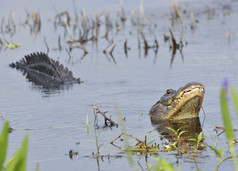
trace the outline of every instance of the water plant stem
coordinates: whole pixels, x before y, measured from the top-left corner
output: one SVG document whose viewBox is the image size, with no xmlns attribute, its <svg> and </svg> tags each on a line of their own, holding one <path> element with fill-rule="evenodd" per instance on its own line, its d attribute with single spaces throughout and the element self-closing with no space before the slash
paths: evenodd
<svg viewBox="0 0 238 171">
<path fill-rule="evenodd" d="M 221 108 L 222 116 L 226 134 L 227 140 L 228 138 L 229 149 L 231 153 L 233 162 L 234 164 L 235 170 L 238 171 L 238 165 L 236 157 L 236 155 L 233 143 L 234 135 L 233 131 L 230 117 L 229 113 L 228 102 L 227 102 L 228 100 L 227 93 L 223 87 L 220 92 Z"/>
</svg>

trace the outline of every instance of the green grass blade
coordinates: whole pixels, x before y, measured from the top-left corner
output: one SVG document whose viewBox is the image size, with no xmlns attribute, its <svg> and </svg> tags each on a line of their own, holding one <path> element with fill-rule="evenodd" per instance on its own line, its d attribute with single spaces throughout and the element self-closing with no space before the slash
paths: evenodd
<svg viewBox="0 0 238 171">
<path fill-rule="evenodd" d="M 221 103 L 221 108 L 223 120 L 224 125 L 225 129 L 226 136 L 228 140 L 229 144 L 229 149 L 232 155 L 232 157 L 234 165 L 236 171 L 238 171 L 238 164 L 236 159 L 236 155 L 235 151 L 234 146 L 232 143 L 233 138 L 234 140 L 234 135 L 232 127 L 232 125 L 229 113 L 228 104 L 226 97 L 226 91 L 225 93 L 224 89 L 221 89 L 220 95 Z"/>
<path fill-rule="evenodd" d="M 15 155 L 15 157 L 9 162 L 7 167 L 6 170 L 7 171 L 16 171 L 14 170 L 21 171 L 26 171 L 27 155 L 28 140 L 28 136 L 26 135 L 21 147 L 17 152 Z"/>
<path fill-rule="evenodd" d="M 233 86 L 231 86 L 231 93 L 234 105 L 235 108 L 237 121 L 238 121 L 238 100 L 235 90 Z"/>
<path fill-rule="evenodd" d="M 4 125 L 0 139 L 0 170 L 3 170 L 4 166 L 4 162 L 6 157 L 7 149 L 8 136 L 9 126 L 9 121 L 6 121 Z"/>
<path fill-rule="evenodd" d="M 225 129 L 226 135 L 229 141 L 232 141 L 234 139 L 234 135 L 233 131 L 230 117 L 229 113 L 228 104 L 226 97 L 226 93 L 222 88 L 220 92 L 221 108 L 222 116 Z"/>
</svg>

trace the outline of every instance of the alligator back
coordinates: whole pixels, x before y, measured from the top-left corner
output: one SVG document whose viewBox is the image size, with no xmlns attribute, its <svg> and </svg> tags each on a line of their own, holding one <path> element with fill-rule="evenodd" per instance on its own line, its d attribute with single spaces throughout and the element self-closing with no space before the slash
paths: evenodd
<svg viewBox="0 0 238 171">
<path fill-rule="evenodd" d="M 49 87 L 59 85 L 66 84 L 81 83 L 81 82 L 80 78 L 76 79 L 73 75 L 71 71 L 69 71 L 67 67 L 65 67 L 61 64 L 59 64 L 59 62 L 49 58 L 47 54 L 40 52 L 42 53 L 35 53 L 28 55 L 27 55 L 18 62 L 14 63 L 12 63 L 8 66 L 21 70 L 23 73 L 23 75 L 26 75 L 27 79 L 37 84 L 38 84 Z"/>
</svg>

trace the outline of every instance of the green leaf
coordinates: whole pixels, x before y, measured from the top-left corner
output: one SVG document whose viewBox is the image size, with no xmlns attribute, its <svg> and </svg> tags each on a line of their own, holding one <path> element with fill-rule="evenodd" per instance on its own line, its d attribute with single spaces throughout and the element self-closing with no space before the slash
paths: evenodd
<svg viewBox="0 0 238 171">
<path fill-rule="evenodd" d="M 177 131 L 172 128 L 168 127 L 166 127 L 167 129 L 173 132 L 177 135 L 178 134 Z"/>
<path fill-rule="evenodd" d="M 6 170 L 7 171 L 16 171 L 14 170 L 22 171 L 26 171 L 27 154 L 28 140 L 28 135 L 26 135 L 21 147 L 17 152 L 15 155 L 15 157 L 9 162 L 7 167 Z"/>
<path fill-rule="evenodd" d="M 188 131 L 180 131 L 178 137 L 178 138 L 184 133 Z"/>
<path fill-rule="evenodd" d="M 151 164 L 147 162 L 147 166 L 148 166 L 151 171 L 152 169 L 153 168 Z"/>
<path fill-rule="evenodd" d="M 203 133 L 201 132 L 200 132 L 197 138 L 199 143 L 201 141 L 203 141 L 201 140 L 205 137 L 203 137 Z"/>
<path fill-rule="evenodd" d="M 238 121 L 238 100 L 235 90 L 233 86 L 231 86 L 231 93 L 234 105 L 236 113 L 236 117 Z"/>
<path fill-rule="evenodd" d="M 209 149 L 210 147 L 220 159 L 221 161 L 222 159 L 223 153 L 223 149 L 222 147 L 219 151 L 215 148 L 209 145 L 208 144 Z"/>
<path fill-rule="evenodd" d="M 229 142 L 231 142 L 234 138 L 234 133 L 233 133 L 231 121 L 229 113 L 228 104 L 226 97 L 226 93 L 223 88 L 222 90 L 221 88 L 220 95 L 221 105 L 221 109 L 223 120 L 224 125 L 226 134 L 227 137 Z"/>
<path fill-rule="evenodd" d="M 193 141 L 197 142 L 198 140 L 195 138 L 189 138 L 188 141 Z"/>
<path fill-rule="evenodd" d="M 174 169 L 172 164 L 168 162 L 164 159 L 158 158 L 156 158 L 157 162 L 157 164 L 154 169 L 154 170 L 159 171 L 173 171 L 176 169 Z"/>
<path fill-rule="evenodd" d="M 220 155 L 221 153 L 221 159 L 223 155 L 223 149 L 222 147 L 219 151 Z"/>
<path fill-rule="evenodd" d="M 3 170 L 4 166 L 4 162 L 6 157 L 7 149 L 8 136 L 9 126 L 9 121 L 6 121 L 3 127 L 2 133 L 0 139 L 0 170 Z"/>
</svg>

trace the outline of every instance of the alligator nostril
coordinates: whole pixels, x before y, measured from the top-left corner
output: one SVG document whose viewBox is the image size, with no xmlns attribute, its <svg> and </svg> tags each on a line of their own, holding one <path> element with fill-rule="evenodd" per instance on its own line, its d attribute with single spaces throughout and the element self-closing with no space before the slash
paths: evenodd
<svg viewBox="0 0 238 171">
<path fill-rule="evenodd" d="M 168 89 L 166 92 L 167 96 L 168 95 L 173 93 L 173 90 L 172 89 Z"/>
</svg>

